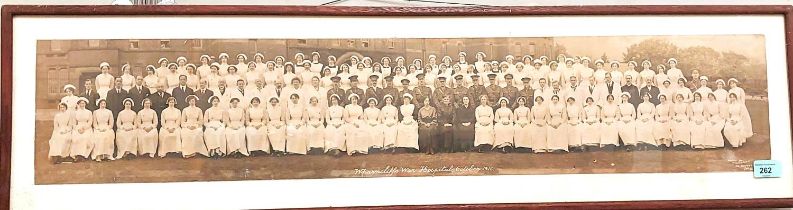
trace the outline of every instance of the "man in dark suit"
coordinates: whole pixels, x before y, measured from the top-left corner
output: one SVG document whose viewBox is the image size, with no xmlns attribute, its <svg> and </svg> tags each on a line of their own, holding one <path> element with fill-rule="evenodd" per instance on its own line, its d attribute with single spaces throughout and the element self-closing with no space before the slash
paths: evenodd
<svg viewBox="0 0 793 210">
<path fill-rule="evenodd" d="M 475 74 L 474 74 L 470 76 L 472 80 L 472 84 L 469 88 L 469 96 L 470 104 L 474 107 L 475 107 L 479 106 L 480 102 L 480 98 L 482 95 L 486 95 L 486 90 L 485 86 L 481 85 L 479 81 L 480 77 L 479 75 Z"/>
<path fill-rule="evenodd" d="M 660 93 L 660 89 L 656 86 L 654 85 L 654 81 L 652 80 L 648 80 L 646 86 L 642 88 L 639 92 L 639 95 L 642 96 L 646 94 L 650 94 L 650 102 L 654 105 L 658 105 L 660 102 L 658 98 L 658 96 Z"/>
<path fill-rule="evenodd" d="M 158 122 L 160 122 L 160 117 L 163 110 L 168 107 L 167 103 L 167 99 L 171 97 L 171 95 L 164 91 L 165 87 L 165 85 L 161 83 L 157 83 L 157 92 L 153 93 L 148 96 L 151 102 L 151 107 L 156 113 L 158 117 Z M 158 124 L 158 129 L 162 126 Z"/>
<path fill-rule="evenodd" d="M 503 97 L 507 98 L 509 105 L 508 105 L 510 108 L 515 107 L 518 96 L 518 92 L 519 90 L 513 84 L 513 80 L 514 76 L 513 75 L 508 73 L 504 77 L 506 81 L 507 85 L 501 89 L 501 97 Z"/>
<path fill-rule="evenodd" d="M 210 97 L 214 95 L 213 91 L 207 89 L 208 82 L 205 80 L 201 80 L 200 82 L 199 89 L 195 91 L 195 95 L 198 97 L 197 106 L 202 109 L 202 112 L 206 111 L 207 109 L 211 107 L 211 103 L 208 101 Z"/>
<path fill-rule="evenodd" d="M 382 92 L 378 100 L 382 101 L 383 102 L 379 103 L 381 109 L 385 104 L 385 98 L 383 98 L 387 95 L 391 95 L 393 98 L 392 105 L 397 106 L 400 101 L 401 103 L 401 98 L 403 97 L 399 95 L 399 90 L 394 87 L 393 86 L 393 81 L 394 77 L 392 76 L 386 76 L 384 79 L 384 86 L 381 92 Z"/>
<path fill-rule="evenodd" d="M 409 87 L 410 80 L 406 78 L 404 78 L 400 81 L 402 85 L 402 90 L 400 90 L 398 96 L 400 97 L 395 97 L 395 99 L 397 103 L 397 107 L 404 105 L 403 100 L 405 96 L 405 94 L 409 94 L 412 96 L 409 98 L 412 98 L 411 103 L 415 105 L 415 95 L 411 89 Z"/>
<path fill-rule="evenodd" d="M 331 95 L 338 95 L 339 97 L 339 106 L 345 107 L 343 106 L 347 105 L 345 104 L 346 98 L 345 90 L 339 87 L 341 86 L 340 82 L 341 78 L 338 76 L 334 76 L 330 78 L 332 82 L 331 87 L 327 92 L 326 97 L 327 97 L 329 106 L 331 105 L 330 99 L 331 100 Z"/>
<path fill-rule="evenodd" d="M 414 103 L 416 104 L 416 108 L 419 109 L 424 106 L 423 105 L 424 101 L 426 98 L 430 98 L 431 103 L 434 99 L 432 98 L 433 94 L 433 90 L 430 87 L 426 85 L 425 78 L 425 73 L 421 73 L 416 75 L 418 85 L 413 89 L 414 99 Z M 438 107 L 440 106 L 435 106 Z"/>
<path fill-rule="evenodd" d="M 353 75 L 349 77 L 350 83 L 350 89 L 348 89 L 345 93 L 346 97 L 350 98 L 350 95 L 354 94 L 358 95 L 359 99 L 359 101 L 358 105 L 362 106 L 366 103 L 362 100 L 361 100 L 364 95 L 364 90 L 359 88 L 358 85 L 358 77 L 357 75 Z"/>
<path fill-rule="evenodd" d="M 633 86 L 632 79 L 633 79 L 630 75 L 626 75 L 625 78 L 626 84 L 620 88 L 623 93 L 625 92 L 629 93 L 630 97 L 628 100 L 633 105 L 635 109 L 637 108 L 639 103 L 641 103 L 641 99 L 639 96 L 639 90 L 634 84 Z"/>
<path fill-rule="evenodd" d="M 113 89 L 109 90 L 106 96 L 107 107 L 113 114 L 114 119 L 117 119 L 119 112 L 124 109 L 123 100 L 128 98 L 128 92 L 122 89 L 122 78 L 115 78 L 115 86 Z"/>
<path fill-rule="evenodd" d="M 372 75 L 368 78 L 367 83 L 367 89 L 365 90 L 363 102 L 368 103 L 369 99 L 373 98 L 378 101 L 378 106 L 384 103 L 382 98 L 380 98 L 380 95 L 382 95 L 382 88 L 376 87 L 377 81 L 379 77 L 378 75 Z M 368 107 L 368 104 L 367 106 L 364 107 Z"/>
<path fill-rule="evenodd" d="M 91 111 L 94 111 L 98 109 L 98 104 L 96 104 L 96 101 L 99 100 L 100 96 L 98 94 L 93 88 L 94 87 L 93 83 L 91 79 L 86 79 L 84 83 L 85 83 L 85 92 L 78 96 L 86 98 L 88 102 L 85 108 Z"/>
<path fill-rule="evenodd" d="M 181 110 L 182 110 L 189 105 L 186 101 L 186 97 L 194 94 L 194 91 L 190 88 L 186 86 L 187 79 L 187 75 L 180 75 L 179 78 L 179 86 L 173 89 L 172 92 L 172 96 L 176 99 L 176 103 L 175 107 Z"/>
<path fill-rule="evenodd" d="M 497 74 L 493 73 L 487 75 L 490 82 L 490 85 L 486 87 L 486 93 L 488 100 L 489 106 L 493 107 L 494 110 L 498 108 L 498 101 L 500 98 L 502 93 L 502 89 L 498 84 L 496 80 Z"/>
<path fill-rule="evenodd" d="M 150 93 L 148 88 L 144 87 L 143 86 L 143 77 L 141 76 L 137 76 L 136 79 L 136 83 L 129 91 L 129 97 L 133 100 L 134 104 L 132 108 L 135 112 L 142 110 L 143 106 L 142 102 Z"/>
</svg>

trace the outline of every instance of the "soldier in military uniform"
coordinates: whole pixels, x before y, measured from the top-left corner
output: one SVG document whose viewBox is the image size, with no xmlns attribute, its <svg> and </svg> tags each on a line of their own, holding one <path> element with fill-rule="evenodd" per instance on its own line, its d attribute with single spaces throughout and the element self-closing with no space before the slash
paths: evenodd
<svg viewBox="0 0 793 210">
<path fill-rule="evenodd" d="M 400 91 L 394 87 L 393 86 L 393 81 L 394 77 L 389 75 L 384 78 L 384 87 L 382 88 L 381 95 L 379 95 L 379 99 L 378 100 L 382 99 L 387 95 L 391 95 L 392 97 L 396 97 L 398 98 L 402 96 L 398 94 Z M 401 102 L 401 100 L 393 100 L 393 105 L 398 107 Z M 386 104 L 384 102 L 379 103 L 380 109 L 381 108 Z"/>
<path fill-rule="evenodd" d="M 468 88 L 469 94 L 468 92 L 469 98 L 469 99 L 473 99 L 470 102 L 474 108 L 480 105 L 479 103 L 480 103 L 478 99 L 482 97 L 481 96 L 486 94 L 486 90 L 485 86 L 481 85 L 479 81 L 480 77 L 480 76 L 476 74 L 472 74 L 474 75 L 471 75 L 472 82 L 473 84 Z"/>
<path fill-rule="evenodd" d="M 377 100 L 377 101 L 381 101 L 382 100 L 383 90 L 382 88 L 376 87 L 377 80 L 379 79 L 379 75 L 370 75 L 367 81 L 367 88 L 364 95 L 363 101 L 369 101 L 369 99 L 373 98 Z"/>
<path fill-rule="evenodd" d="M 345 97 L 347 97 L 354 93 L 355 94 L 359 96 L 363 96 L 364 94 L 364 90 L 359 88 L 358 85 L 358 77 L 357 75 L 353 75 L 349 77 L 350 83 L 350 89 L 348 89 L 345 93 Z M 366 103 L 364 100 L 359 100 L 358 105 L 364 106 L 362 105 Z"/>
<path fill-rule="evenodd" d="M 462 105 L 462 98 L 465 96 L 469 96 L 469 88 L 465 87 L 463 83 L 463 79 L 464 75 L 459 74 L 455 76 L 454 77 L 455 81 L 453 91 L 453 98 L 455 99 L 453 102 L 454 107 L 456 108 Z"/>
<path fill-rule="evenodd" d="M 513 75 L 508 73 L 504 77 L 506 82 L 506 86 L 502 88 L 502 92 L 501 96 L 507 98 L 510 104 L 508 105 L 509 107 L 514 109 L 517 100 L 518 94 L 518 89 L 513 84 Z"/>
<path fill-rule="evenodd" d="M 400 81 L 402 83 L 403 89 L 399 91 L 399 96 L 403 96 L 407 93 L 411 95 L 412 96 L 414 95 L 413 91 L 409 89 L 409 86 L 410 80 L 406 78 L 405 78 Z M 404 104 L 402 102 L 401 100 L 395 100 L 396 103 L 397 101 L 397 107 L 398 107 Z M 417 104 L 415 98 L 414 96 L 411 102 L 413 104 Z"/>
<path fill-rule="evenodd" d="M 335 76 L 331 77 L 332 85 L 332 86 L 328 91 L 326 96 L 329 100 L 333 94 L 338 95 L 340 99 L 339 101 L 339 105 L 343 107 L 344 106 L 346 105 L 346 101 L 347 95 L 345 94 L 345 90 L 342 90 L 340 80 L 342 79 L 338 76 Z"/>
<path fill-rule="evenodd" d="M 443 104 L 442 100 L 444 96 L 453 94 L 452 89 L 447 86 L 446 79 L 448 79 L 444 76 L 440 76 L 437 78 L 439 82 L 439 87 L 436 87 L 436 88 L 433 94 L 433 97 L 431 97 L 431 101 L 434 107 L 439 107 Z M 450 97 L 450 101 L 455 101 L 454 97 Z"/>
<path fill-rule="evenodd" d="M 488 74 L 488 79 L 490 83 L 490 85 L 485 88 L 486 90 L 486 94 L 488 97 L 488 99 L 499 99 L 501 96 L 502 89 L 498 84 L 496 80 L 497 74 L 491 73 L 492 74 Z M 494 110 L 497 109 L 497 101 L 499 100 L 488 100 L 488 105 L 494 108 Z"/>
<path fill-rule="evenodd" d="M 534 91 L 531 87 L 531 78 L 527 77 L 525 77 L 521 79 L 521 80 L 524 86 L 524 88 L 518 91 L 518 97 L 522 96 L 526 98 L 526 103 L 527 107 L 531 108 L 533 107 L 534 99 Z"/>
<path fill-rule="evenodd" d="M 417 109 L 419 109 L 425 105 L 421 102 L 423 102 L 425 98 L 430 97 L 430 101 L 434 100 L 432 98 L 433 91 L 430 87 L 426 85 L 426 83 L 424 79 L 425 78 L 425 74 L 423 73 L 419 73 L 421 74 L 416 75 L 418 82 L 417 86 L 412 90 L 413 92 L 414 100 L 414 104 L 416 104 Z"/>
</svg>

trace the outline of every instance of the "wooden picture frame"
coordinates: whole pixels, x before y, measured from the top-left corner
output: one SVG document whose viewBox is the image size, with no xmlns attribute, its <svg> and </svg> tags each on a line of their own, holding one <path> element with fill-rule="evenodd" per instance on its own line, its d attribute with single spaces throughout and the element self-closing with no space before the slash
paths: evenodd
<svg viewBox="0 0 793 210">
<path fill-rule="evenodd" d="M 168 16 L 217 16 L 238 15 L 261 16 L 265 15 L 282 16 L 447 16 L 453 17 L 468 16 L 547 16 L 551 15 L 566 16 L 589 15 L 783 15 L 785 20 L 785 34 L 787 66 L 788 73 L 793 72 L 793 15 L 793 5 L 745 6 L 693 6 L 569 6 L 547 7 L 370 7 L 328 7 L 306 6 L 85 6 L 62 6 L 4 5 L 2 9 L 1 51 L 2 73 L 0 77 L 1 102 L 0 111 L 0 202 L 0 208 L 10 208 L 12 124 L 13 117 L 28 117 L 13 114 L 13 64 L 14 18 L 25 16 L 141 16 L 149 15 Z M 540 203 L 484 204 L 454 204 L 419 206 L 395 206 L 373 207 L 380 209 L 431 208 L 497 208 L 501 209 L 522 208 L 595 208 L 599 209 L 626 208 L 658 209 L 675 208 L 687 209 L 700 208 L 760 208 L 793 207 L 793 197 L 786 198 L 689 200 L 663 201 L 580 202 Z M 793 76 L 787 75 L 789 97 L 793 98 Z M 793 110 L 793 101 L 788 105 Z M 793 113 L 789 117 L 793 119 Z"/>
</svg>

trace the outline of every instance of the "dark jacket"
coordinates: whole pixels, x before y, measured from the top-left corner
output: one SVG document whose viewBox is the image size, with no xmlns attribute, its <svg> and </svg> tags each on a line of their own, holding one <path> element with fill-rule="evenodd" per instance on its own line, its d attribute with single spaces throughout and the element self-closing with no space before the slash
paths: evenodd
<svg viewBox="0 0 793 210">
<path fill-rule="evenodd" d="M 176 99 L 176 103 L 175 107 L 181 110 L 188 106 L 187 102 L 186 101 L 186 97 L 194 94 L 194 91 L 190 88 L 185 86 L 183 91 L 181 87 L 175 87 L 172 92 L 172 96 Z"/>
<path fill-rule="evenodd" d="M 96 90 L 91 90 L 89 95 L 88 91 L 82 93 L 79 97 L 83 97 L 87 99 L 88 101 L 86 106 L 86 110 L 87 109 L 91 111 L 94 111 L 98 109 L 98 105 L 96 102 L 100 97 Z"/>
</svg>

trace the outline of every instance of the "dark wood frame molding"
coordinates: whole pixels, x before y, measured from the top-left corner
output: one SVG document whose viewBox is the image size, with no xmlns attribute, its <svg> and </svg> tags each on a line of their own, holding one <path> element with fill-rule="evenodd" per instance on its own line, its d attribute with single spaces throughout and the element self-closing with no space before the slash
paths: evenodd
<svg viewBox="0 0 793 210">
<path fill-rule="evenodd" d="M 740 6 L 724 5 L 649 6 L 640 5 L 608 6 L 561 6 L 539 7 L 347 7 L 303 6 L 253 6 L 249 5 L 199 6 L 134 6 L 42 5 L 6 5 L 2 7 L 0 26 L 1 67 L 0 80 L 0 209 L 10 208 L 11 144 L 12 131 L 13 45 L 13 18 L 17 16 L 41 16 L 45 15 L 58 16 L 132 16 L 149 15 L 172 16 L 227 16 L 250 15 L 306 16 L 531 16 L 554 15 L 783 15 L 785 19 L 785 37 L 787 57 L 788 85 L 789 97 L 793 100 L 793 77 L 791 73 L 793 69 L 793 6 L 789 5 Z M 501 209 L 524 208 L 636 209 L 648 209 L 671 208 L 675 209 L 710 208 L 742 208 L 751 207 L 760 208 L 793 207 L 793 197 L 787 198 L 688 200 L 662 201 L 595 202 L 526 203 L 504 204 L 453 204 L 422 206 L 403 206 L 361 207 L 379 209 L 399 209 L 420 208 L 424 209 L 467 208 L 496 208 Z M 790 119 L 793 125 L 793 111 Z M 792 111 L 793 103 L 788 103 Z"/>
</svg>

